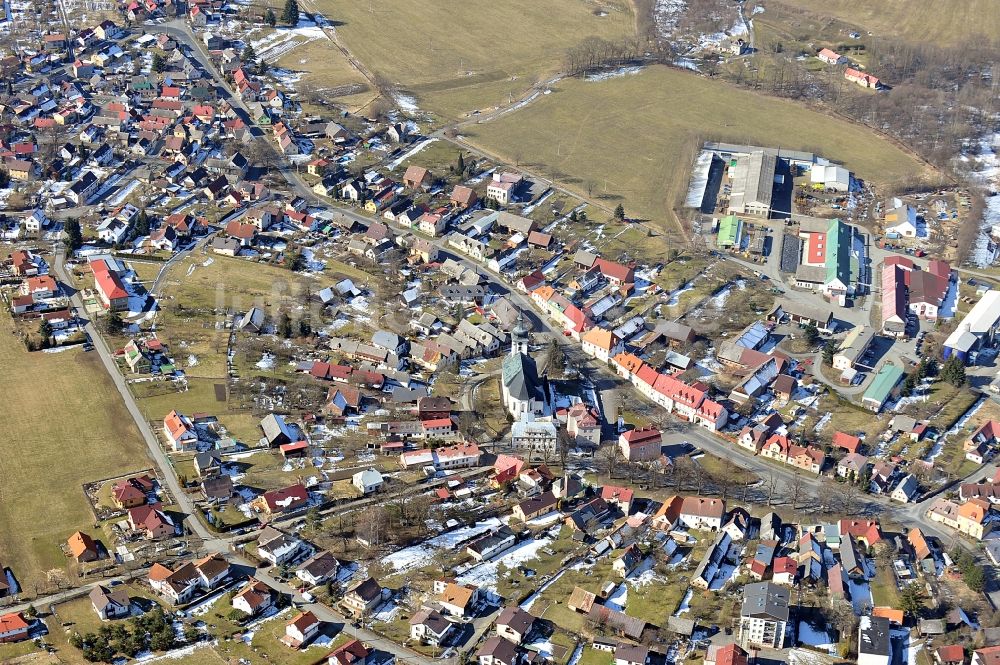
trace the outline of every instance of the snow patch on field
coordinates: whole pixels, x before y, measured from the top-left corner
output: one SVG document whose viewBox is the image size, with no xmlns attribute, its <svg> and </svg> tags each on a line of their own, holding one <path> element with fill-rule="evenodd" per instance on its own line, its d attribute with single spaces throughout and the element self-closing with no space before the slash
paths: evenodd
<svg viewBox="0 0 1000 665">
<path fill-rule="evenodd" d="M 437 138 L 431 138 L 419 143 L 389 164 L 389 170 L 395 170 L 406 160 L 410 158 L 432 143 L 438 140 Z"/>
<path fill-rule="evenodd" d="M 632 75 L 640 73 L 645 68 L 639 64 L 632 66 L 624 66 L 613 70 L 590 74 L 584 78 L 588 81 L 600 81 Z"/>
<path fill-rule="evenodd" d="M 402 549 L 386 557 L 384 561 L 398 572 L 402 572 L 417 568 L 429 562 L 437 550 L 455 550 L 462 544 L 493 529 L 498 528 L 502 523 L 498 518 L 490 518 L 471 526 L 461 527 L 432 538 L 423 543 Z"/>
<path fill-rule="evenodd" d="M 259 60 L 273 62 L 297 47 L 316 40 L 325 38 L 325 33 L 313 21 L 303 18 L 295 28 L 282 28 L 276 29 L 263 38 L 250 42 Z"/>
<path fill-rule="evenodd" d="M 470 584 L 482 588 L 487 588 L 495 593 L 501 567 L 509 570 L 537 558 L 539 551 L 551 543 L 551 539 L 547 538 L 528 540 L 517 544 L 497 559 L 479 564 L 456 579 L 461 584 Z"/>
<path fill-rule="evenodd" d="M 687 6 L 686 0 L 657 0 L 653 9 L 653 16 L 658 34 L 662 37 L 667 37 L 675 30 L 682 15 Z"/>
</svg>

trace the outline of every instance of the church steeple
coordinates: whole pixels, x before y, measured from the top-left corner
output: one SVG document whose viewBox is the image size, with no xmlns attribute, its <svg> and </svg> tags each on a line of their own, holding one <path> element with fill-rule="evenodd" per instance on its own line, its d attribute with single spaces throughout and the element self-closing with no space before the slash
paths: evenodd
<svg viewBox="0 0 1000 665">
<path fill-rule="evenodd" d="M 512 331 L 511 336 L 512 343 L 511 348 L 511 355 L 523 354 L 528 355 L 530 336 L 530 328 L 524 316 L 523 311 L 519 311 L 519 315 L 515 326 Z"/>
</svg>

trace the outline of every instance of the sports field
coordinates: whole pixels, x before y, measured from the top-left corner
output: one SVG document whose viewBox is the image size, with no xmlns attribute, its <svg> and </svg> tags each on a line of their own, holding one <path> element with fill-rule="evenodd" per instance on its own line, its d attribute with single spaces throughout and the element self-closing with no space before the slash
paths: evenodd
<svg viewBox="0 0 1000 665">
<path fill-rule="evenodd" d="M 863 127 L 817 112 L 795 103 L 766 96 L 680 70 L 654 65 L 643 72 L 600 81 L 570 80 L 559 83 L 552 93 L 491 123 L 467 126 L 462 132 L 467 142 L 497 156 L 548 176 L 585 196 L 604 197 L 606 205 L 624 204 L 627 214 L 659 221 L 666 219 L 679 193 L 686 191 L 693 159 L 700 142 L 712 139 L 811 151 L 842 162 L 862 177 L 883 185 L 923 174 L 926 168 L 916 158 Z"/>
<path fill-rule="evenodd" d="M 591 36 L 614 40 L 634 33 L 634 18 L 629 4 L 623 0 L 552 0 L 545 2 L 470 0 L 466 2 L 409 2 L 402 0 L 372 0 L 345 3 L 317 0 L 315 6 L 338 25 L 337 32 L 350 52 L 374 72 L 413 96 L 418 107 L 452 117 L 506 102 L 511 94 L 516 98 L 544 75 L 558 72 L 566 50 Z"/>
<path fill-rule="evenodd" d="M 870 0 L 776 0 L 780 4 L 787 5 L 790 14 L 801 13 L 803 9 L 840 20 L 877 35 L 889 35 L 917 42 L 926 42 L 951 46 L 960 46 L 975 43 L 1000 45 L 1000 8 L 994 0 L 879 0 L 875 3 Z"/>
<path fill-rule="evenodd" d="M 92 530 L 93 518 L 81 486 L 86 482 L 150 467 L 145 446 L 96 353 L 73 349 L 57 353 L 28 353 L 12 334 L 12 321 L 6 313 L 0 315 L 0 366 L 4 375 L 5 405 L 0 430 L 0 562 L 12 568 L 25 591 L 34 595 L 34 585 L 43 583 L 48 569 L 65 569 L 67 561 L 59 547 L 76 530 Z"/>
</svg>

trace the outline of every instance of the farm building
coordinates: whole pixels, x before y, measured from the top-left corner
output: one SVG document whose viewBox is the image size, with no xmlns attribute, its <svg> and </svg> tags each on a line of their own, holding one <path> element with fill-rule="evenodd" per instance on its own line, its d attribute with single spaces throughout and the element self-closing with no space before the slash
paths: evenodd
<svg viewBox="0 0 1000 665">
<path fill-rule="evenodd" d="M 894 393 L 904 374 L 903 370 L 899 367 L 890 363 L 886 363 L 879 370 L 870 386 L 865 392 L 862 399 L 862 405 L 872 411 L 878 413 Z"/>
<path fill-rule="evenodd" d="M 730 175 L 732 186 L 728 210 L 729 214 L 741 214 L 757 216 L 766 218 L 770 216 L 772 199 L 777 165 L 777 156 L 771 152 L 755 151 L 747 155 L 739 155 L 731 162 Z"/>
<path fill-rule="evenodd" d="M 810 181 L 813 188 L 831 190 L 838 192 L 847 192 L 850 190 L 851 178 L 850 172 L 845 168 L 841 166 L 829 164 L 830 165 L 819 165 L 813 166 L 810 172 Z"/>
<path fill-rule="evenodd" d="M 717 245 L 719 248 L 726 249 L 734 247 L 739 247 L 741 241 L 743 230 L 743 225 L 741 220 L 734 215 L 729 215 L 720 219 L 717 240 Z"/>
<path fill-rule="evenodd" d="M 945 340 L 943 354 L 946 359 L 955 356 L 968 363 L 970 354 L 979 348 L 984 342 L 991 345 L 1000 322 L 1000 291 L 987 291 L 949 337 Z"/>
</svg>

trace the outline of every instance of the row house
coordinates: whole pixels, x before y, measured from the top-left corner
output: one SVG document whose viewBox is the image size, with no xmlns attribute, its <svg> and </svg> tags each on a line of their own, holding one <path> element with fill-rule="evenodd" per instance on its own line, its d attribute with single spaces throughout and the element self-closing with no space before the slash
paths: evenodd
<svg viewBox="0 0 1000 665">
<path fill-rule="evenodd" d="M 229 574 L 229 563 L 219 553 L 196 561 L 185 563 L 174 571 L 156 562 L 149 570 L 147 579 L 150 585 L 155 591 L 175 604 L 182 604 L 191 600 L 199 590 L 210 591 L 220 586 Z"/>
<path fill-rule="evenodd" d="M 786 435 L 776 433 L 770 436 L 760 451 L 761 456 L 808 471 L 814 474 L 818 475 L 821 471 L 825 462 L 825 454 L 819 449 L 812 446 L 802 446 L 792 443 Z"/>
</svg>

